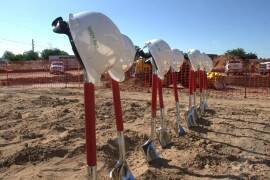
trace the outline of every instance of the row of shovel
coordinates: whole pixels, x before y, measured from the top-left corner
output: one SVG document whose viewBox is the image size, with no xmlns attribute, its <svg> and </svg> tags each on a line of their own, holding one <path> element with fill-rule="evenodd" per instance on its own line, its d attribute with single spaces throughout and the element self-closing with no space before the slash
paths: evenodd
<svg viewBox="0 0 270 180">
<path fill-rule="evenodd" d="M 143 57 L 146 61 L 152 65 L 152 90 L 151 119 L 151 131 L 149 139 L 142 145 L 142 148 L 148 163 L 160 159 L 153 144 L 156 133 L 161 147 L 166 148 L 170 142 L 170 138 L 164 120 L 164 106 L 162 88 L 162 81 L 167 72 L 172 68 L 173 85 L 176 107 L 176 113 L 175 130 L 178 136 L 184 136 L 185 131 L 180 124 L 180 112 L 176 78 L 176 74 L 179 70 L 184 60 L 184 54 L 177 49 L 172 49 L 164 40 L 156 39 L 146 42 L 144 48 L 136 49 L 130 38 L 122 34 L 117 27 L 108 17 L 101 13 L 93 12 L 83 12 L 75 14 L 70 14 L 68 23 L 60 17 L 55 19 L 52 24 L 54 32 L 67 35 L 75 55 L 80 62 L 84 70 L 84 90 L 85 112 L 86 153 L 87 165 L 89 179 L 97 180 L 96 134 L 95 99 L 95 86 L 100 80 L 101 75 L 105 72 L 108 72 L 111 78 L 115 118 L 117 131 L 119 150 L 119 159 L 110 173 L 110 177 L 114 179 L 135 179 L 128 167 L 125 155 L 126 155 L 124 135 L 124 129 L 120 97 L 119 82 L 123 82 L 125 78 L 125 73 L 139 57 Z M 193 126 L 197 126 L 197 120 L 207 107 L 206 98 L 206 93 L 207 81 L 206 72 L 211 71 L 211 59 L 205 54 L 201 53 L 197 50 L 191 50 L 187 53 L 191 66 L 189 76 L 189 108 L 185 115 L 188 128 L 192 128 Z M 199 111 L 196 105 L 195 98 L 195 94 L 197 83 L 197 79 L 199 79 L 200 91 L 201 96 L 200 100 Z M 159 96 L 160 114 L 161 114 L 160 123 L 160 128 L 156 129 L 157 96 Z"/>
</svg>

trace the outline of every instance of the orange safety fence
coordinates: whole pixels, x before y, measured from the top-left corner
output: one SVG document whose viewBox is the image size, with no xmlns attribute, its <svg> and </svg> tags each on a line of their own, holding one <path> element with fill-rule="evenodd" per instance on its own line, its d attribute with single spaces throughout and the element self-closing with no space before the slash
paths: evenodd
<svg viewBox="0 0 270 180">
<path fill-rule="evenodd" d="M 83 71 L 78 63 L 70 65 L 68 63 L 64 63 L 65 67 L 64 73 L 54 74 L 50 73 L 50 62 L 46 60 L 41 60 L 37 61 L 9 62 L 0 62 L 0 86 L 12 86 L 16 85 L 40 87 L 81 87 L 83 80 Z M 250 72 L 243 73 L 242 75 L 227 75 L 224 73 L 212 73 L 214 72 L 208 74 L 208 87 L 209 96 L 220 98 L 241 97 L 239 98 L 250 97 L 269 97 L 270 77 L 270 73 L 262 75 L 258 73 Z M 134 65 L 126 74 L 126 79 L 136 79 L 137 83 L 139 81 L 142 82 L 135 86 L 141 85 L 145 88 L 150 88 L 152 81 L 151 75 L 152 73 L 152 69 L 150 65 L 146 64 L 142 61 L 138 61 Z M 187 94 L 188 90 L 189 63 L 187 61 L 180 67 L 180 72 L 177 73 L 177 78 L 178 88 L 180 92 Z M 172 78 L 170 70 L 165 76 L 163 82 L 163 87 L 172 88 Z M 101 81 L 109 81 L 108 75 L 104 75 Z M 197 86 L 199 86 L 199 76 L 197 76 Z"/>
<path fill-rule="evenodd" d="M 252 97 L 269 97 L 270 79 L 270 72 L 266 74 L 262 75 L 258 73 L 250 72 L 243 73 L 242 75 L 227 75 L 224 73 L 216 73 L 212 72 L 208 74 L 208 87 L 209 96 L 220 98 L 241 97 L 239 98 Z M 180 72 L 177 73 L 177 77 L 178 89 L 187 95 L 188 89 L 189 64 L 185 62 L 180 68 Z M 137 74 L 136 77 L 141 79 L 148 88 L 151 84 L 151 78 L 149 79 L 151 75 L 151 70 L 145 71 L 140 74 Z M 170 88 L 172 87 L 172 78 L 170 70 L 165 76 L 163 82 L 163 86 Z M 219 74 L 211 78 L 209 74 Z M 199 77 L 197 77 L 197 88 L 199 85 Z"/>
</svg>

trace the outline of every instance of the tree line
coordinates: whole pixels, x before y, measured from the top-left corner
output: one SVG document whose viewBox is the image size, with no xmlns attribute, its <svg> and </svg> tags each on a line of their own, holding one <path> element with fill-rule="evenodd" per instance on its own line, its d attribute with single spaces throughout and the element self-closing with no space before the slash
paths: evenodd
<svg viewBox="0 0 270 180">
<path fill-rule="evenodd" d="M 59 49 L 55 48 L 53 49 L 44 49 L 40 54 L 37 52 L 32 51 L 32 50 L 24 52 L 23 54 L 15 54 L 9 51 L 5 51 L 2 57 L 4 59 L 6 59 L 10 61 L 19 61 L 28 60 L 47 59 L 48 61 L 49 57 L 49 56 L 56 55 L 69 55 L 68 53 Z M 224 55 L 228 57 L 229 58 L 236 58 L 245 59 L 258 59 L 258 57 L 256 54 L 256 53 L 251 52 L 247 53 L 243 48 L 237 48 L 235 49 L 234 49 L 226 51 Z"/>
<path fill-rule="evenodd" d="M 20 54 L 14 54 L 13 52 L 9 51 L 5 51 L 2 57 L 4 59 L 11 61 L 20 61 L 33 60 L 44 59 L 48 60 L 49 58 L 49 56 L 58 55 L 69 55 L 68 53 L 59 49 L 55 48 L 53 49 L 46 49 L 42 50 L 40 54 L 31 50 L 29 51 L 25 51 L 24 53 Z"/>
<path fill-rule="evenodd" d="M 251 52 L 247 53 L 243 48 L 238 48 L 234 49 L 226 51 L 226 52 L 227 53 L 223 54 L 229 58 L 237 58 L 245 60 L 252 59 L 258 59 L 258 57 L 256 53 Z"/>
</svg>

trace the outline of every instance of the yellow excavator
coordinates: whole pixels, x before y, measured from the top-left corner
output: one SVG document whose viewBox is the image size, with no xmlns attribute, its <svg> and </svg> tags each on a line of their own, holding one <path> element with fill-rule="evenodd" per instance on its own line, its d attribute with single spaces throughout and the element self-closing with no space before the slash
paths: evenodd
<svg viewBox="0 0 270 180">
<path fill-rule="evenodd" d="M 226 88 L 225 75 L 221 73 L 215 72 L 209 72 L 211 73 L 207 73 L 208 83 L 208 88 L 213 88 L 219 90 L 227 89 Z"/>
</svg>

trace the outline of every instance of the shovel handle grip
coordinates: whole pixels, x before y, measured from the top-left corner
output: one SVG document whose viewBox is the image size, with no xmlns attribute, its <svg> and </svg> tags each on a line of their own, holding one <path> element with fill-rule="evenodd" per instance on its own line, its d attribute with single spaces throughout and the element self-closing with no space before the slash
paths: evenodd
<svg viewBox="0 0 270 180">
<path fill-rule="evenodd" d="M 157 83 L 158 83 L 157 81 L 158 79 L 156 74 L 152 74 L 152 99 L 151 108 L 151 112 L 152 118 L 155 118 L 156 117 L 156 113 L 157 107 L 156 109 L 157 105 Z"/>
<path fill-rule="evenodd" d="M 86 151 L 87 165 L 90 166 L 96 166 L 97 159 L 96 156 L 96 125 L 95 106 L 95 89 L 94 84 L 90 83 L 84 83 L 84 94 L 85 120 L 85 124 L 86 144 Z"/>
<path fill-rule="evenodd" d="M 179 102 L 178 96 L 177 85 L 177 78 L 176 80 L 177 73 L 176 72 L 172 72 L 171 76 L 172 75 L 173 88 L 175 100 L 175 102 Z"/>
<path fill-rule="evenodd" d="M 159 100 L 160 108 L 163 109 L 164 107 L 163 94 L 162 87 L 162 83 L 161 79 L 158 78 L 158 88 Z"/>
<path fill-rule="evenodd" d="M 112 79 L 111 78 L 112 87 L 113 101 L 114 105 L 114 109 L 116 124 L 117 131 L 119 132 L 123 131 L 124 127 L 123 127 L 122 110 L 121 105 L 120 94 L 119 83 Z"/>
</svg>

